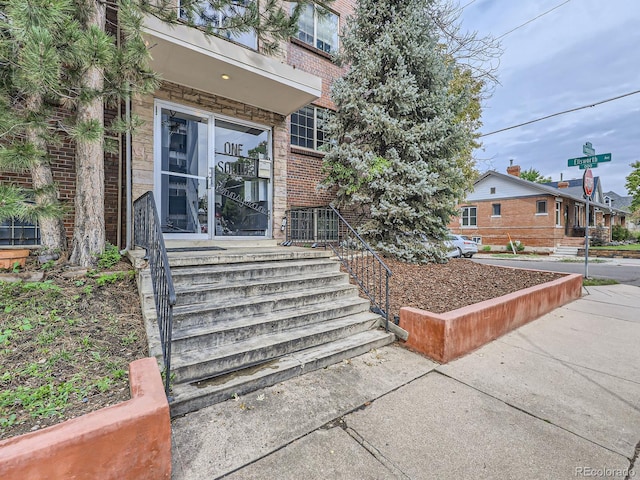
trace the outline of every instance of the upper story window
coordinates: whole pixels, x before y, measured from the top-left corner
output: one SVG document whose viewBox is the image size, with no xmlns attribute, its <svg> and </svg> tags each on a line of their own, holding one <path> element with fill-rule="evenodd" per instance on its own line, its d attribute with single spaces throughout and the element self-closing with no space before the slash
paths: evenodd
<svg viewBox="0 0 640 480">
<path fill-rule="evenodd" d="M 492 204 L 492 216 L 501 216 L 501 204 L 497 203 L 498 204 Z"/>
<path fill-rule="evenodd" d="M 333 53 L 337 51 L 338 43 L 338 34 L 339 16 L 315 4 L 308 4 L 303 7 L 299 18 L 297 38 L 306 43 L 326 53 Z"/>
<path fill-rule="evenodd" d="M 229 24 L 229 20 L 244 14 L 247 6 L 251 0 L 239 0 L 233 1 L 221 9 L 213 9 L 210 2 L 205 0 L 199 3 L 194 14 L 194 21 L 197 26 L 210 26 L 214 28 L 215 33 L 223 37 L 241 44 L 253 49 L 257 49 L 257 34 L 253 31 L 245 32 L 241 33 L 228 31 L 224 27 Z M 181 6 L 180 11 L 180 19 L 187 19 L 187 13 Z"/>
<path fill-rule="evenodd" d="M 547 214 L 547 201 L 545 200 L 538 200 L 536 203 L 536 214 Z"/>
<path fill-rule="evenodd" d="M 330 110 L 323 108 L 309 105 L 291 114 L 290 131 L 291 141 L 291 145 L 317 150 L 321 149 L 322 146 L 329 143 L 326 129 L 328 120 L 331 114 Z"/>
<path fill-rule="evenodd" d="M 461 213 L 462 226 L 465 227 L 477 226 L 477 207 L 473 206 L 463 207 Z"/>
</svg>

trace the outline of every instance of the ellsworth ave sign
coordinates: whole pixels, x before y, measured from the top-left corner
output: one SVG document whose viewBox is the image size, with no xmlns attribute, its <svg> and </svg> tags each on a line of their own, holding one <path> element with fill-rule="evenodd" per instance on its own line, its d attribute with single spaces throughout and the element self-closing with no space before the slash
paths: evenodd
<svg viewBox="0 0 640 480">
<path fill-rule="evenodd" d="M 604 154 L 594 155 L 568 159 L 568 166 L 578 166 L 582 169 L 591 168 L 597 166 L 597 163 L 610 162 L 612 158 L 611 153 Z"/>
</svg>

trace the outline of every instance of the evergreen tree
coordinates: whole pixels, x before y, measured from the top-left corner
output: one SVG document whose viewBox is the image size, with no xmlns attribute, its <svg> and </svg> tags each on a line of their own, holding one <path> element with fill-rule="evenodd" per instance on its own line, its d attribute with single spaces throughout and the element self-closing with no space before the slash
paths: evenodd
<svg viewBox="0 0 640 480">
<path fill-rule="evenodd" d="M 473 91 L 462 83 L 452 84 L 457 66 L 439 45 L 435 24 L 427 13 L 433 0 L 409 0 L 401 3 L 391 0 L 361 0 L 342 40 L 339 59 L 350 66 L 347 75 L 333 83 L 332 94 L 338 110 L 330 124 L 330 132 L 338 144 L 325 155 L 326 185 L 336 189 L 338 206 L 361 206 L 367 213 L 367 218 L 358 228 L 375 249 L 410 262 L 445 261 L 440 241 L 445 237 L 450 216 L 454 215 L 467 183 L 459 160 L 473 140 L 473 122 L 461 121 L 473 98 Z"/>
<path fill-rule="evenodd" d="M 547 183 L 552 181 L 550 177 L 545 177 L 537 170 L 532 167 L 527 170 L 522 171 L 520 174 L 520 178 L 533 182 L 538 183 Z"/>
<path fill-rule="evenodd" d="M 70 21 L 73 6 L 70 0 L 41 1 L 8 0 L 0 2 L 0 10 L 4 13 L 0 19 L 0 103 L 0 171 L 31 172 L 33 190 L 29 191 L 12 184 L 3 184 L 0 197 L 0 217 L 3 221 L 11 218 L 40 223 L 41 245 L 44 249 L 64 253 L 66 249 L 66 237 L 62 217 L 65 210 L 58 199 L 58 191 L 53 179 L 47 147 L 59 141 L 52 131 L 50 119 L 53 110 L 48 101 L 59 96 L 62 89 L 65 56 L 64 51 L 69 36 L 76 26 Z"/>
</svg>

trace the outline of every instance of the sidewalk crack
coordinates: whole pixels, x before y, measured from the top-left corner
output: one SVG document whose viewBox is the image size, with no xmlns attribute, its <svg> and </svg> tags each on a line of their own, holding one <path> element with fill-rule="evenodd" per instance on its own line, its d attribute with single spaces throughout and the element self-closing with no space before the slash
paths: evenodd
<svg viewBox="0 0 640 480">
<path fill-rule="evenodd" d="M 630 480 L 635 477 L 635 464 L 639 456 L 640 452 L 640 441 L 636 446 L 635 451 L 633 456 L 630 460 L 629 468 L 625 477 L 625 480 Z"/>
</svg>

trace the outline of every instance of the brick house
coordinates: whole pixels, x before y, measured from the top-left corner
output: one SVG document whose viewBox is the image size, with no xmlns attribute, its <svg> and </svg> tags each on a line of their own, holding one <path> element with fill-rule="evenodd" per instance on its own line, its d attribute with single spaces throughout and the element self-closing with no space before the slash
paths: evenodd
<svg viewBox="0 0 640 480">
<path fill-rule="evenodd" d="M 183 25 L 168 25 L 151 16 L 144 18 L 143 30 L 153 55 L 152 66 L 164 80 L 154 95 L 135 98 L 128 104 L 107 112 L 105 120 L 134 115 L 145 121 L 132 137 L 120 137 L 120 154 L 105 154 L 105 213 L 107 240 L 122 247 L 131 246 L 133 201 L 149 190 L 154 192 L 164 235 L 168 239 L 241 241 L 245 239 L 282 239 L 281 223 L 290 208 L 328 205 L 330 194 L 316 190 L 321 177 L 322 146 L 325 141 L 323 122 L 334 107 L 329 97 L 331 81 L 342 73 L 332 58 L 338 47 L 338 34 L 354 5 L 353 0 L 336 0 L 326 14 L 321 14 L 318 6 L 308 5 L 300 18 L 298 34 L 283 45 L 280 53 L 273 57 L 262 54 L 255 34 L 247 33 L 228 38 L 206 35 L 200 30 Z M 75 189 L 74 145 L 69 139 L 49 148 L 55 179 L 61 189 L 61 199 L 72 208 Z M 0 226 L 0 245 L 38 245 L 38 226 L 10 221 Z M 2 180 L 29 186 L 29 175 L 3 175 Z M 73 209 L 65 217 L 68 238 L 73 233 Z M 115 12 L 108 13 L 113 21 Z M 67 115 L 60 109 L 60 117 Z"/>
<path fill-rule="evenodd" d="M 583 244 L 587 219 L 586 201 L 582 192 L 582 179 L 541 184 L 528 181 L 520 178 L 520 166 L 513 165 L 507 168 L 507 175 L 494 171 L 485 172 L 474 184 L 474 189 L 460 206 L 460 216 L 452 219 L 449 227 L 452 232 L 469 236 L 483 245 L 489 245 L 497 249 L 505 248 L 510 239 L 522 242 L 526 248 L 541 251 L 552 252 L 561 246 L 577 246 Z M 610 241 L 612 224 L 626 225 L 626 213 L 614 208 L 605 202 L 599 177 L 595 177 L 594 191 L 589 207 L 590 237 L 598 236 L 603 241 Z"/>
</svg>

